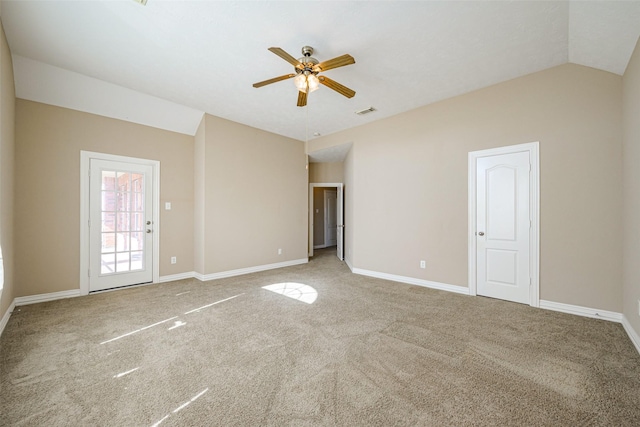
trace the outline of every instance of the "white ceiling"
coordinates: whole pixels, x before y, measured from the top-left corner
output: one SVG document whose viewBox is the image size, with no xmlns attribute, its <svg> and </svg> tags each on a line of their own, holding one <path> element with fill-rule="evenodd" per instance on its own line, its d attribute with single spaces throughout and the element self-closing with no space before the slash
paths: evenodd
<svg viewBox="0 0 640 427">
<path fill-rule="evenodd" d="M 589 66 L 622 75 L 640 34 L 640 1 L 476 1 L 468 2 L 446 1 L 335 1 L 200 1 L 196 2 L 148 0 L 146 7 L 131 0 L 115 1 L 2 1 L 2 20 L 14 61 L 17 97 L 99 114 L 193 135 L 203 112 L 303 141 L 317 133 L 325 135 L 568 62 Z M 314 57 L 323 61 L 349 52 L 357 64 L 327 71 L 325 75 L 357 91 L 355 98 L 348 99 L 325 87 L 309 95 L 308 108 L 296 107 L 297 92 L 290 80 L 255 89 L 253 83 L 292 72 L 293 67 L 266 49 L 276 45 L 298 58 L 303 44 L 315 47 Z M 372 106 L 378 111 L 361 117 L 353 112 Z"/>
</svg>

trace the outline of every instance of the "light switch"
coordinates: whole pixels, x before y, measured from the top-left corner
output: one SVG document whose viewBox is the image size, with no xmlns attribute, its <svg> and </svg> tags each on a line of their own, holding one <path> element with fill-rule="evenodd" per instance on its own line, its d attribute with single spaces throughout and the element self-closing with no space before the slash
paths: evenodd
<svg viewBox="0 0 640 427">
<path fill-rule="evenodd" d="M 171 210 L 172 206 L 171 208 L 171 202 L 165 202 L 165 210 Z"/>
</svg>

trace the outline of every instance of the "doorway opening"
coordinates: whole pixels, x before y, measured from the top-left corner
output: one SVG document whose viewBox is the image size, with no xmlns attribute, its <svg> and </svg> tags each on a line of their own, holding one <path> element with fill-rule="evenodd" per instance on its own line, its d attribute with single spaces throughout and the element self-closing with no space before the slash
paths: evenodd
<svg viewBox="0 0 640 427">
<path fill-rule="evenodd" d="M 314 257 L 314 250 L 323 249 L 323 254 L 330 250 L 334 250 L 336 255 L 340 260 L 344 259 L 343 249 L 344 245 L 344 235 L 343 192 L 344 187 L 343 183 L 312 183 L 309 189 L 309 257 Z"/>
</svg>

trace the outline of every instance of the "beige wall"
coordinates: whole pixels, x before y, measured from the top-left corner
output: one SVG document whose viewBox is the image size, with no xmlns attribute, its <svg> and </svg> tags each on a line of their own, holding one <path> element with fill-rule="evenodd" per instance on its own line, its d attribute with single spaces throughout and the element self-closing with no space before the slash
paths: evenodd
<svg viewBox="0 0 640 427">
<path fill-rule="evenodd" d="M 354 184 L 354 148 L 352 147 L 348 153 L 343 163 L 344 183 L 343 195 L 344 199 L 344 240 L 344 258 L 346 263 L 353 269 L 353 260 L 352 256 L 353 252 L 353 244 L 355 233 L 354 213 L 356 209 L 354 199 L 353 182 Z"/>
<path fill-rule="evenodd" d="M 205 160 L 206 126 L 206 120 L 204 116 L 194 138 L 194 271 L 201 273 L 205 272 L 205 232 L 206 228 L 205 219 L 205 203 L 206 197 L 205 178 L 206 164 Z"/>
<path fill-rule="evenodd" d="M 307 212 L 308 176 L 304 144 L 298 141 L 205 114 L 205 140 L 204 155 L 206 167 L 204 181 L 205 188 L 204 215 L 204 270 L 197 273 L 209 274 L 307 258 Z M 279 248 L 283 250 L 280 256 L 277 252 Z"/>
<path fill-rule="evenodd" d="M 159 160 L 161 164 L 160 193 L 160 276 L 193 271 L 193 231 L 194 137 L 63 108 L 18 99 L 16 103 L 16 140 L 15 163 L 16 194 L 20 195 L 15 202 L 16 263 L 15 267 L 16 297 L 75 289 L 79 288 L 79 207 L 80 151 L 83 150 Z M 166 212 L 163 208 L 165 202 L 172 202 L 172 210 Z M 178 264 L 170 265 L 170 256 L 177 256 Z"/>
<path fill-rule="evenodd" d="M 640 41 L 639 41 L 624 75 L 623 84 L 623 152 L 624 224 L 623 313 L 637 334 L 640 335 L 640 317 L 638 311 L 638 306 L 640 298 L 640 248 L 640 89 Z"/>
<path fill-rule="evenodd" d="M 16 295 L 14 268 L 14 157 L 15 138 L 14 134 L 15 126 L 15 92 L 12 59 L 2 26 L 0 25 L 0 240 L 4 261 L 4 284 L 0 296 L 0 320 L 6 312 Z"/>
<path fill-rule="evenodd" d="M 317 139 L 309 143 L 309 152 L 353 141 L 353 149 L 345 161 L 347 256 L 353 267 L 467 287 L 467 156 L 469 151 L 536 141 L 540 142 L 541 174 L 541 299 L 620 312 L 622 308 L 621 270 L 622 208 L 621 185 L 621 105 L 622 79 L 616 75 L 581 66 L 568 64 L 503 83 L 356 128 Z M 427 260 L 427 269 L 419 269 L 420 259 Z"/>
<path fill-rule="evenodd" d="M 326 163 L 309 163 L 309 183 L 342 183 L 344 179 L 344 174 L 343 172 L 344 166 L 342 162 L 330 162 Z"/>
</svg>

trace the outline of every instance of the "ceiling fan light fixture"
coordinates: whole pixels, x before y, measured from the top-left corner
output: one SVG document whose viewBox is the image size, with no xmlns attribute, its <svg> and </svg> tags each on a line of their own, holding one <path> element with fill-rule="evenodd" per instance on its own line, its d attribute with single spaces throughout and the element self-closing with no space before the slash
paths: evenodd
<svg viewBox="0 0 640 427">
<path fill-rule="evenodd" d="M 307 78 L 308 88 L 309 88 L 309 92 L 312 92 L 318 89 L 320 84 L 318 77 L 314 74 L 310 74 Z"/>
<path fill-rule="evenodd" d="M 313 74 L 307 71 L 298 74 L 294 79 L 294 83 L 297 89 L 302 92 L 306 93 L 310 93 L 318 89 L 320 83 L 318 78 Z"/>
<path fill-rule="evenodd" d="M 307 79 L 304 73 L 299 73 L 294 79 L 294 83 L 297 89 L 302 92 L 307 93 Z"/>
</svg>

